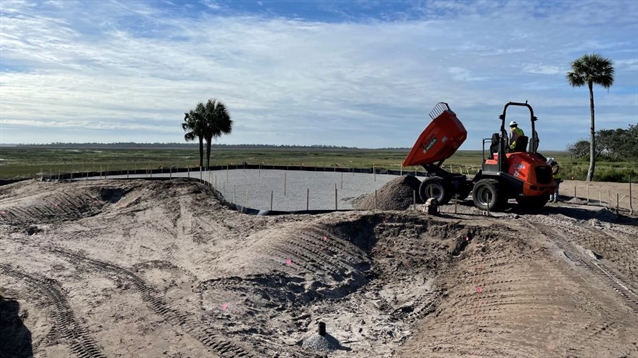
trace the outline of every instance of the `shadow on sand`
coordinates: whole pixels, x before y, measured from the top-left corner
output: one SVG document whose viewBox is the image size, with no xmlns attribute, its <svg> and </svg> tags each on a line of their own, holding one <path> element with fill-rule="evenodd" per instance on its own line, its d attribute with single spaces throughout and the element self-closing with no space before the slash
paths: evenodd
<svg viewBox="0 0 638 358">
<path fill-rule="evenodd" d="M 32 340 L 31 333 L 23 323 L 23 319 L 19 314 L 19 303 L 15 300 L 0 296 L 0 358 L 22 358 L 33 357 Z"/>
</svg>

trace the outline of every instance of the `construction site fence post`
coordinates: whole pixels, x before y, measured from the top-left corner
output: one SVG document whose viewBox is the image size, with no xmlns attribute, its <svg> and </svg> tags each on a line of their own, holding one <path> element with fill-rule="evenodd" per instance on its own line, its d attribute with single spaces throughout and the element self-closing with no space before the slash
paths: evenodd
<svg viewBox="0 0 638 358">
<path fill-rule="evenodd" d="M 620 194 L 616 193 L 616 215 L 618 215 L 619 211 L 619 195 Z"/>
<path fill-rule="evenodd" d="M 283 192 L 285 197 L 286 195 L 286 187 L 287 177 L 287 173 L 284 173 L 283 188 Z"/>
<path fill-rule="evenodd" d="M 338 194 L 336 186 L 335 189 L 335 210 L 338 210 Z"/>
<path fill-rule="evenodd" d="M 273 200 L 274 192 L 275 191 L 271 190 L 270 201 L 270 209 L 272 212 L 273 208 Z"/>
<path fill-rule="evenodd" d="M 306 209 L 308 212 L 309 208 L 309 188 L 307 188 L 306 203 Z"/>
<path fill-rule="evenodd" d="M 374 163 L 373 164 L 373 181 L 377 182 L 376 181 L 376 167 Z"/>
<path fill-rule="evenodd" d="M 630 174 L 629 176 L 629 201 L 630 215 L 633 215 L 633 205 L 632 188 L 632 178 Z"/>
</svg>

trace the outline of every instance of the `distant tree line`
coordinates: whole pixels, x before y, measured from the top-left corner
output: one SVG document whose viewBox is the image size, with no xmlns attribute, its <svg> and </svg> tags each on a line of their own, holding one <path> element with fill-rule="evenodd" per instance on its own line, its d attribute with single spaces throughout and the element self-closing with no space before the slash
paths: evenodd
<svg viewBox="0 0 638 358">
<path fill-rule="evenodd" d="M 627 129 L 617 128 L 619 129 L 605 129 L 596 131 L 595 137 L 596 147 L 595 155 L 597 159 L 613 161 L 629 161 L 638 162 L 638 125 L 630 125 Z M 568 145 L 567 149 L 574 158 L 579 159 L 590 159 L 590 142 L 586 140 L 580 140 L 572 144 Z"/>
<path fill-rule="evenodd" d="M 92 143 L 55 142 L 54 142 L 46 144 L 17 144 L 16 147 L 41 147 L 78 149 L 87 148 L 85 149 L 104 148 L 153 148 L 180 147 L 191 148 L 197 146 L 197 143 L 184 143 L 166 142 L 144 143 L 128 142 L 106 143 L 100 143 L 96 142 Z M 236 149 L 245 148 L 275 148 L 306 149 L 310 148 L 325 149 L 360 149 L 356 147 L 329 145 L 322 145 L 318 144 L 312 145 L 282 145 L 260 144 L 219 144 L 213 143 L 212 146 L 216 147 Z M 405 148 L 380 148 L 383 149 L 407 149 Z"/>
</svg>

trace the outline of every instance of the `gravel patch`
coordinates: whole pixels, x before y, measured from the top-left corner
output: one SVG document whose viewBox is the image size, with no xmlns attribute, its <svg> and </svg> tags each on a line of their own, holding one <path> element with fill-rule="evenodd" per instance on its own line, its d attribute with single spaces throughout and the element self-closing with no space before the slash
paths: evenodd
<svg viewBox="0 0 638 358">
<path fill-rule="evenodd" d="M 202 173 L 201 178 L 211 183 L 224 197 L 227 201 L 254 209 L 261 210 L 271 210 L 271 194 L 272 196 L 272 211 L 335 210 L 335 187 L 337 195 L 337 210 L 353 209 L 352 200 L 365 194 L 373 193 L 398 176 L 395 175 L 381 174 L 326 172 L 273 170 L 245 169 L 206 171 Z M 168 178 L 169 174 L 153 174 L 152 178 Z M 173 173 L 172 177 L 188 177 L 189 173 Z M 200 178 L 200 172 L 190 172 L 190 178 Z M 108 176 L 109 179 L 124 179 L 126 175 Z M 148 178 L 148 175 L 130 175 L 130 178 Z"/>
<path fill-rule="evenodd" d="M 326 352 L 336 350 L 340 348 L 341 346 L 337 339 L 328 334 L 322 336 L 318 334 L 309 337 L 304 340 L 302 346 L 303 348 L 322 352 Z"/>
</svg>

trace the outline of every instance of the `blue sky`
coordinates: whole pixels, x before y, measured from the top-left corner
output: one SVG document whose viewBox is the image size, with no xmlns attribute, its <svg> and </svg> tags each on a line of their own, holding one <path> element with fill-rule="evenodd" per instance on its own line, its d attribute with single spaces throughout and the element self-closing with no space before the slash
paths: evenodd
<svg viewBox="0 0 638 358">
<path fill-rule="evenodd" d="M 235 123 L 232 134 L 216 141 L 229 144 L 317 144 L 365 147 L 410 147 L 429 121 L 428 113 L 438 101 L 447 101 L 468 129 L 468 139 L 461 149 L 480 149 L 481 138 L 490 136 L 499 127 L 498 116 L 507 101 L 529 101 L 539 118 L 537 129 L 541 138 L 540 149 L 563 150 L 568 143 L 587 137 L 590 126 L 587 88 L 571 88 L 564 79 L 571 61 L 587 53 L 598 53 L 615 61 L 616 81 L 610 90 L 595 88 L 597 128 L 616 128 L 638 123 L 638 1 L 630 0 L 503 1 L 499 0 L 370 1 L 364 0 L 319 1 L 175 0 L 1 0 L 0 9 L 0 144 L 66 142 L 181 142 L 183 113 L 212 97 L 225 102 Z M 524 130 L 530 127 L 524 109 L 509 110 L 508 117 L 519 121 Z"/>
</svg>

